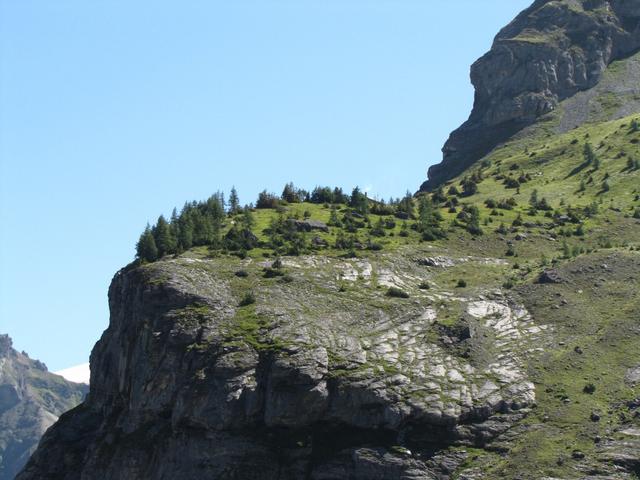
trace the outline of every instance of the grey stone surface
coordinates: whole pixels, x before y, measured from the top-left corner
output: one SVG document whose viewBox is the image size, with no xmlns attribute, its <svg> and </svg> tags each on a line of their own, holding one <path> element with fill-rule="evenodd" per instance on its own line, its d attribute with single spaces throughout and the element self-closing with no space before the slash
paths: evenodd
<svg viewBox="0 0 640 480">
<path fill-rule="evenodd" d="M 475 100 L 473 110 L 468 120 L 450 136 L 443 149 L 443 162 L 429 168 L 429 180 L 422 185 L 421 190 L 431 189 L 458 175 L 497 146 L 544 115 L 554 111 L 560 102 L 597 85 L 607 67 L 612 61 L 628 57 L 636 52 L 640 45 L 640 3 L 627 0 L 559 0 L 537 0 L 497 35 L 490 51 L 471 67 L 471 80 L 475 88 Z M 589 101 L 583 98 L 568 107 L 562 123 L 565 128 L 572 128 L 588 117 Z M 630 89 L 637 90 L 636 77 Z M 626 83 L 616 82 L 622 89 Z"/>
<path fill-rule="evenodd" d="M 534 355 L 547 340 L 546 326 L 534 323 L 526 309 L 495 291 L 489 296 L 449 299 L 465 311 L 465 334 L 447 329 L 447 343 L 436 337 L 439 312 L 432 306 L 437 294 L 417 289 L 425 269 L 414 261 L 411 251 L 368 259 L 345 260 L 314 256 L 285 259 L 284 265 L 297 280 L 293 284 L 271 283 L 257 290 L 256 317 L 264 320 L 261 329 L 238 331 L 238 293 L 232 287 L 238 265 L 226 266 L 224 259 L 167 259 L 145 267 L 122 270 L 114 279 L 109 291 L 111 323 L 92 352 L 91 390 L 87 400 L 50 429 L 19 479 L 250 478 L 270 479 L 329 478 L 393 479 L 446 478 L 445 472 L 463 461 L 456 452 L 443 453 L 450 445 L 484 446 L 522 417 L 535 401 L 535 390 L 525 371 L 524 357 Z M 397 285 L 412 291 L 413 301 L 391 301 L 370 282 Z M 338 283 L 346 281 L 370 286 L 342 295 Z M 375 305 L 383 299 L 391 308 L 384 311 Z M 347 278 L 336 272 L 353 272 Z M 466 258 L 465 262 L 489 260 Z"/>
</svg>

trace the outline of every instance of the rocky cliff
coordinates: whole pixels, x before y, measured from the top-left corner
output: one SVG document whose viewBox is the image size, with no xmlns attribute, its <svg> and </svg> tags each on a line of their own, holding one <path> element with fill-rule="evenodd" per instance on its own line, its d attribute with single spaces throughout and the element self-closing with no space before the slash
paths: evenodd
<svg viewBox="0 0 640 480">
<path fill-rule="evenodd" d="M 295 280 L 290 283 L 259 281 L 262 265 L 248 261 L 234 266 L 227 261 L 182 258 L 122 271 L 115 278 L 110 289 L 111 324 L 92 353 L 91 392 L 87 402 L 64 417 L 44 438 L 40 450 L 20 478 L 257 478 L 264 479 L 307 478 L 432 478 L 458 467 L 466 457 L 460 452 L 439 453 L 453 444 L 483 446 L 524 415 L 534 401 L 534 388 L 525 371 L 521 356 L 532 354 L 545 340 L 545 325 L 536 326 L 525 309 L 496 292 L 483 296 L 450 300 L 459 318 L 437 310 L 437 295 L 418 294 L 417 282 L 425 272 L 418 251 L 406 251 L 401 255 L 370 261 L 350 262 L 319 257 L 284 261 Z M 373 282 L 416 291 L 414 302 L 388 301 Z M 238 308 L 242 293 L 251 284 L 258 297 L 257 304 Z M 339 280 L 369 285 L 347 293 L 340 292 Z M 235 278 L 231 267 L 249 272 L 249 280 Z M 474 263 L 494 260 L 472 259 Z"/>
<path fill-rule="evenodd" d="M 396 252 L 351 260 L 314 255 L 283 260 L 287 279 L 264 277 L 271 262 L 205 257 L 195 252 L 118 272 L 109 290 L 111 323 L 92 353 L 91 391 L 85 403 L 67 413 L 48 431 L 18 480 L 46 479 L 391 479 L 508 478 L 522 471 L 520 478 L 539 478 L 542 454 L 566 462 L 557 444 L 578 458 L 564 468 L 602 473 L 587 478 L 629 478 L 640 467 L 637 387 L 639 298 L 635 288 L 640 257 L 632 252 L 591 256 L 551 272 L 539 282 L 508 291 L 499 287 L 500 277 L 514 267 L 501 258 L 460 256 L 461 244 L 442 248 L 408 246 Z M 449 283 L 464 274 L 477 285 L 457 291 Z M 614 301 L 622 313 L 611 323 L 605 315 Z M 394 298 L 385 293 L 392 286 L 410 294 L 410 298 Z M 592 290 L 592 275 L 598 275 L 598 297 L 580 292 Z M 239 307 L 247 290 L 253 292 L 256 302 Z M 583 393 L 591 378 L 597 393 Z M 489 253 L 489 243 L 476 245 L 476 251 Z M 601 424 L 589 420 L 589 414 L 603 418 Z M 499 466 L 508 473 L 486 473 Z M 519 463 L 518 451 L 531 454 Z M 432 285 L 429 290 L 420 289 L 425 279 Z"/>
<path fill-rule="evenodd" d="M 421 190 L 429 190 L 455 177 L 507 139 L 556 109 L 560 102 L 597 85 L 608 65 L 613 61 L 628 57 L 640 49 L 640 3 L 630 0 L 538 0 L 498 34 L 490 51 L 471 67 L 471 80 L 475 88 L 474 107 L 468 120 L 450 136 L 443 149 L 443 162 L 429 168 L 429 179 L 421 186 Z"/>
<path fill-rule="evenodd" d="M 79 404 L 89 388 L 85 385 L 75 384 L 65 381 L 62 377 L 49 373 L 43 363 L 31 359 L 23 353 L 13 350 L 11 339 L 6 335 L 0 335 L 0 480 L 11 480 L 19 472 L 35 449 L 43 433 L 57 420 L 59 415 Z"/>
<path fill-rule="evenodd" d="M 278 203 L 277 208 L 256 209 L 251 215 L 225 214 L 222 237 L 229 238 L 240 221 L 253 225 L 252 246 L 243 251 L 196 246 L 149 263 L 135 262 L 116 274 L 109 289 L 110 323 L 91 355 L 91 386 L 88 398 L 49 429 L 17 480 L 135 479 L 398 480 L 560 479 L 631 480 L 640 476 L 640 162 L 640 92 L 634 79 L 640 68 L 640 56 L 625 49 L 634 36 L 637 2 L 537 2 L 501 34 L 510 52 L 526 53 L 512 45 L 529 44 L 533 73 L 543 59 L 556 69 L 560 49 L 546 37 L 607 52 L 601 61 L 567 46 L 579 58 L 550 89 L 532 88 L 528 71 L 518 73 L 524 89 L 511 82 L 512 95 L 478 94 L 491 114 L 476 113 L 492 136 L 496 126 L 518 121 L 524 99 L 544 111 L 556 104 L 563 114 L 534 132 L 524 131 L 471 170 L 478 190 L 463 195 L 453 189 L 416 204 L 416 215 L 370 202 L 367 215 L 346 203 Z M 565 76 L 582 68 L 585 79 L 571 88 Z M 469 144 L 477 144 L 481 131 L 469 131 Z M 517 67 L 509 62 L 503 90 Z M 579 34 L 578 23 L 592 26 Z M 488 77 L 491 69 L 473 68 Z M 513 26 L 537 25 L 536 31 Z M 622 63 L 609 60 L 627 55 Z"/>
</svg>

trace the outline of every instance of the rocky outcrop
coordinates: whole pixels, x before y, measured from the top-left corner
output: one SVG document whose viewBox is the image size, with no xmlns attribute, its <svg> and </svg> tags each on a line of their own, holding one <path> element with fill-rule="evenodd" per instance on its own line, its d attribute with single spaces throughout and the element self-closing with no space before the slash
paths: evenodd
<svg viewBox="0 0 640 480">
<path fill-rule="evenodd" d="M 443 148 L 443 162 L 429 168 L 429 179 L 421 186 L 421 190 L 430 190 L 458 175 L 501 143 L 556 108 L 560 102 L 594 86 L 599 82 L 605 69 L 612 61 L 630 56 L 640 48 L 640 3 L 628 0 L 538 0 L 497 35 L 491 50 L 471 67 L 471 79 L 475 89 L 474 107 L 469 119 L 460 128 L 453 132 Z"/>
<path fill-rule="evenodd" d="M 12 342 L 8 335 L 0 335 L 0 480 L 12 480 L 24 465 L 36 447 L 43 433 L 57 420 L 59 415 L 80 403 L 87 390 L 87 386 L 68 382 L 59 376 L 49 373 L 43 363 L 29 358 L 26 354 L 15 351 L 12 347 Z"/>
<path fill-rule="evenodd" d="M 46 435 L 19 479 L 165 479 L 234 478 L 238 479 L 445 478 L 466 456 L 447 447 L 454 445 L 484 446 L 524 416 L 536 397 L 522 358 L 536 354 L 546 337 L 544 325 L 535 325 L 526 310 L 496 291 L 491 298 L 470 297 L 450 300 L 464 317 L 464 328 L 440 328 L 441 314 L 432 307 L 439 294 L 418 289 L 418 279 L 427 273 L 409 251 L 372 260 L 341 260 L 315 256 L 283 260 L 289 282 L 263 278 L 261 263 L 247 260 L 177 258 L 119 272 L 110 287 L 111 323 L 92 352 L 91 390 L 86 403 L 64 416 Z M 394 285 L 412 293 L 412 301 L 391 299 L 377 285 Z M 239 308 L 239 301 L 250 284 L 257 303 Z M 360 287 L 345 296 L 339 287 L 347 282 Z M 245 279 L 232 275 L 239 267 L 249 274 Z M 463 329 L 464 335 L 443 334 Z"/>
</svg>

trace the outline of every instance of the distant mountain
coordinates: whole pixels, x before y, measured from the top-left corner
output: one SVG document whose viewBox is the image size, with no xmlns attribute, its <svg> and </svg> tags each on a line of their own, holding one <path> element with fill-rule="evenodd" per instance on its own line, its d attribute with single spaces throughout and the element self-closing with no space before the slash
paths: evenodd
<svg viewBox="0 0 640 480">
<path fill-rule="evenodd" d="M 0 480 L 12 480 L 35 449 L 43 433 L 57 420 L 59 415 L 80 403 L 88 390 L 87 385 L 71 383 L 58 375 L 50 373 L 42 362 L 30 359 L 25 353 L 20 353 L 12 348 L 12 342 L 8 335 L 0 335 Z"/>
</svg>

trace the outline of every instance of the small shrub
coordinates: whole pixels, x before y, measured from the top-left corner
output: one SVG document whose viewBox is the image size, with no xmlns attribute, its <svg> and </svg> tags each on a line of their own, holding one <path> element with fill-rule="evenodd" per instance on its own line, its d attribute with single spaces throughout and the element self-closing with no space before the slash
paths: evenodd
<svg viewBox="0 0 640 480">
<path fill-rule="evenodd" d="M 383 249 L 383 245 L 380 243 L 369 240 L 366 247 L 368 250 L 375 251 L 379 251 Z"/>
<path fill-rule="evenodd" d="M 235 276 L 236 276 L 240 278 L 245 278 L 249 276 L 249 273 L 245 270 L 240 270 L 235 272 Z"/>
<path fill-rule="evenodd" d="M 239 303 L 240 308 L 241 307 L 248 306 L 254 304 L 256 301 L 255 295 L 251 292 L 246 292 L 241 299 Z"/>
<path fill-rule="evenodd" d="M 277 269 L 268 267 L 264 269 L 264 278 L 274 278 L 284 276 L 284 272 L 280 269 Z"/>
<path fill-rule="evenodd" d="M 521 214 L 517 214 L 519 215 L 514 220 L 512 223 L 512 226 L 517 227 L 522 226 L 523 224 L 523 220 Z"/>
<path fill-rule="evenodd" d="M 584 393 L 592 395 L 596 390 L 596 386 L 592 383 L 588 383 L 588 384 L 584 386 L 583 391 Z"/>
<path fill-rule="evenodd" d="M 519 187 L 520 186 L 520 182 L 516 179 L 511 177 L 507 177 L 504 182 L 505 188 L 510 189 L 514 189 Z"/>
<path fill-rule="evenodd" d="M 425 281 L 424 281 L 420 283 L 418 288 L 422 290 L 429 290 L 431 287 L 429 283 Z"/>
<path fill-rule="evenodd" d="M 488 208 L 495 209 L 497 206 L 497 202 L 493 199 L 490 198 L 490 199 L 485 200 L 485 206 Z"/>
<path fill-rule="evenodd" d="M 459 279 L 456 286 L 458 287 L 456 288 L 465 288 L 467 287 L 467 283 L 466 280 L 462 279 Z"/>
<path fill-rule="evenodd" d="M 387 296 L 397 298 L 409 298 L 410 295 L 406 292 L 396 287 L 390 287 L 387 292 Z"/>
</svg>

